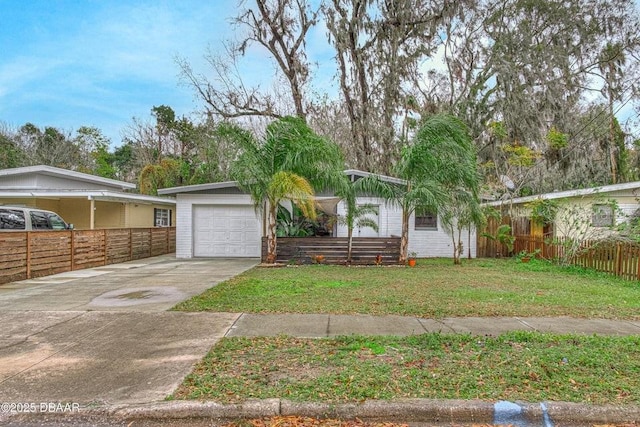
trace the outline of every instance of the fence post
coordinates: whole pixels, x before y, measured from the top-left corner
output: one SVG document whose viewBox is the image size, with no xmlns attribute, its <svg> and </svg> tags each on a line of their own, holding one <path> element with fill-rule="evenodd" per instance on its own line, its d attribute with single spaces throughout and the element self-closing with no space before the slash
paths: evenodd
<svg viewBox="0 0 640 427">
<path fill-rule="evenodd" d="M 107 265 L 107 230 L 105 229 L 103 229 L 103 249 L 104 247 L 103 254 L 103 265 Z"/>
<path fill-rule="evenodd" d="M 29 279 L 31 278 L 31 233 L 26 231 L 26 278 Z"/>
<path fill-rule="evenodd" d="M 71 248 L 71 271 L 75 271 L 75 232 L 74 230 L 70 230 Z"/>
</svg>

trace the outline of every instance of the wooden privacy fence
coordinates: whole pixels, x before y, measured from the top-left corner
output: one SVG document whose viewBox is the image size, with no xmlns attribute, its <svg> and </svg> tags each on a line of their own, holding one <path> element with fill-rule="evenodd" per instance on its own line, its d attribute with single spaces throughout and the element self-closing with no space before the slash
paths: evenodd
<svg viewBox="0 0 640 427">
<path fill-rule="evenodd" d="M 64 272 L 118 263 L 175 252 L 176 236 L 175 227 L 161 228 L 102 229 L 94 230 L 52 231 L 6 232 L 0 233 L 0 283 L 39 277 Z"/>
<path fill-rule="evenodd" d="M 607 240 L 586 240 L 579 243 L 575 256 L 568 260 L 572 264 L 593 269 L 631 280 L 640 280 L 640 244 Z M 545 239 L 540 237 L 522 236 L 516 236 L 514 247 L 514 253 L 525 251 L 530 253 L 538 252 L 537 256 L 547 259 L 555 259 L 564 258 L 571 241 L 565 238 Z"/>
<path fill-rule="evenodd" d="M 303 238 L 285 237 L 278 237 L 277 242 L 277 263 L 299 263 L 304 264 L 316 262 L 321 258 L 321 263 L 332 264 L 345 264 L 347 259 L 348 241 L 347 237 L 307 237 Z M 354 237 L 352 244 L 352 264 L 365 265 L 372 265 L 381 264 L 385 265 L 398 264 L 400 253 L 400 237 L 389 237 L 385 238 L 375 237 Z M 266 260 L 267 246 L 267 238 L 262 238 L 262 262 Z"/>
</svg>

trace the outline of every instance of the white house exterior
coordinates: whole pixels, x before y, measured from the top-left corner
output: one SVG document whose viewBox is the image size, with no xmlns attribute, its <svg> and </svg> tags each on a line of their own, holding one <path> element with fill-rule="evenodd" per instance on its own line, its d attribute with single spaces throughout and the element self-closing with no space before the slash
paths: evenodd
<svg viewBox="0 0 640 427">
<path fill-rule="evenodd" d="M 176 257 L 181 258 L 208 257 L 261 257 L 261 241 L 266 229 L 265 221 L 256 209 L 250 196 L 239 190 L 235 181 L 161 189 L 157 192 L 162 195 L 174 195 L 176 199 L 176 226 L 177 230 L 176 247 Z M 416 224 L 416 215 L 411 214 L 409 226 L 409 251 L 416 252 L 419 257 L 453 257 L 453 244 L 451 238 L 442 227 L 439 218 L 431 218 L 431 224 Z M 386 203 L 383 199 L 367 197 L 358 197 L 358 204 L 370 204 L 378 206 L 378 215 L 371 214 L 372 219 L 377 220 L 379 228 L 377 232 L 370 228 L 354 229 L 354 237 L 380 237 L 401 236 L 402 217 L 400 208 Z M 476 256 L 475 231 L 470 234 L 463 231 L 464 256 Z M 343 202 L 327 196 L 322 203 L 324 210 L 328 207 L 337 215 L 344 215 L 345 209 Z M 346 225 L 335 225 L 334 236 L 347 237 Z M 349 170 L 344 172 L 354 179 L 359 176 L 367 176 L 367 172 Z M 395 178 L 381 176 L 390 182 L 401 181 Z"/>
<path fill-rule="evenodd" d="M 170 188 L 159 190 L 159 194 L 176 195 L 176 258 L 212 257 L 261 257 L 261 239 L 264 232 L 264 225 L 260 214 L 256 210 L 250 196 L 241 192 L 234 181 Z"/>
<path fill-rule="evenodd" d="M 453 242 L 450 235 L 443 228 L 439 217 L 434 227 L 416 225 L 416 216 L 414 212 L 409 219 L 409 251 L 416 253 L 418 257 L 453 257 Z M 353 237 L 379 237 L 400 236 L 402 229 L 402 212 L 400 207 L 387 204 L 383 199 L 367 197 L 362 197 L 358 199 L 358 204 L 366 204 L 378 206 L 378 216 L 369 213 L 368 217 L 378 222 L 378 233 L 368 227 L 354 229 Z M 464 257 L 468 256 L 470 248 L 472 257 L 476 258 L 476 235 L 474 230 L 470 236 L 467 230 L 462 233 L 462 242 L 464 246 Z M 343 225 L 337 225 L 336 237 L 347 237 L 347 228 Z M 337 215 L 345 215 L 345 204 L 341 201 L 337 206 Z"/>
</svg>

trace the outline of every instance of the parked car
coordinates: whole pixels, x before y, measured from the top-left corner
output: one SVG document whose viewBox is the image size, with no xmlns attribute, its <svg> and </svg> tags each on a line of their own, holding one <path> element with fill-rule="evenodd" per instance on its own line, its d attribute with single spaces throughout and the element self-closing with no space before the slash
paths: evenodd
<svg viewBox="0 0 640 427">
<path fill-rule="evenodd" d="M 60 216 L 53 212 L 35 208 L 4 206 L 0 206 L 0 231 L 22 231 L 45 230 L 68 230 L 73 229 L 73 224 L 67 224 Z"/>
</svg>

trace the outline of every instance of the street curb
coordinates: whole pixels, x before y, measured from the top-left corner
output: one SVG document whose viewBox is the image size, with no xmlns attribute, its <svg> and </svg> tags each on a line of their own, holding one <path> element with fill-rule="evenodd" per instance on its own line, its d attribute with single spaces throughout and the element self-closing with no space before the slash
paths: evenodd
<svg viewBox="0 0 640 427">
<path fill-rule="evenodd" d="M 92 424 L 94 420 L 130 421 L 140 420 L 176 422 L 183 420 L 188 425 L 189 421 L 206 420 L 225 422 L 283 416 L 297 416 L 321 419 L 357 419 L 368 422 L 384 422 L 445 425 L 466 423 L 530 426 L 587 426 L 632 423 L 640 419 L 640 406 L 634 405 L 617 406 L 613 405 L 596 406 L 578 403 L 560 402 L 529 403 L 515 402 L 491 402 L 476 400 L 415 399 L 381 400 L 369 400 L 360 402 L 332 404 L 328 403 L 298 402 L 275 398 L 250 400 L 235 404 L 224 404 L 212 401 L 170 401 L 140 404 L 94 406 L 82 407 L 79 412 L 63 413 L 0 414 L 0 422 L 10 425 L 21 425 L 25 421 L 34 422 L 53 421 L 74 423 L 85 422 Z"/>
<path fill-rule="evenodd" d="M 94 410 L 113 416 L 130 420 L 137 419 L 168 419 L 205 418 L 222 420 L 249 419 L 279 416 L 300 416 L 318 418 L 351 419 L 357 418 L 366 421 L 457 423 L 493 423 L 498 413 L 497 406 L 490 402 L 475 400 L 403 399 L 389 401 L 381 400 L 369 400 L 357 403 L 343 403 L 337 404 L 306 402 L 295 402 L 279 399 L 263 399 L 234 404 L 223 404 L 215 402 L 183 401 L 172 401 L 133 406 L 116 406 Z M 613 405 L 597 406 L 577 403 L 561 402 L 545 402 L 544 404 L 536 403 L 516 403 L 521 409 L 520 418 L 535 423 L 549 421 L 566 425 L 585 425 L 601 423 L 626 423 L 640 420 L 640 406 L 617 406 Z"/>
</svg>

